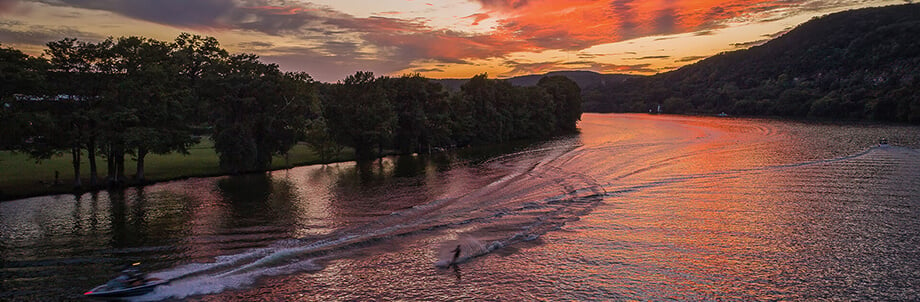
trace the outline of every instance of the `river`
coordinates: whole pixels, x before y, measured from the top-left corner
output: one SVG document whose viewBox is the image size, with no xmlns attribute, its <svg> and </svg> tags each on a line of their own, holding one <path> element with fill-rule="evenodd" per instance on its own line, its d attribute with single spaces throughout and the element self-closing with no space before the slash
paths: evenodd
<svg viewBox="0 0 920 302">
<path fill-rule="evenodd" d="M 920 300 L 920 127 L 908 126 L 806 123 L 756 119 L 630 114 L 584 114 L 580 134 L 495 150 L 465 150 L 429 156 L 392 157 L 361 166 L 351 163 L 302 167 L 263 174 L 183 180 L 118 191 L 38 197 L 0 203 L 0 301 L 75 300 L 85 291 L 114 277 L 124 264 L 137 263 L 152 276 L 172 280 L 134 301 L 183 300 L 203 301 L 482 300 L 521 301 L 548 300 Z M 460 265 L 447 266 L 457 245 L 461 247 Z M 877 146 L 882 136 L 892 145 Z"/>
</svg>

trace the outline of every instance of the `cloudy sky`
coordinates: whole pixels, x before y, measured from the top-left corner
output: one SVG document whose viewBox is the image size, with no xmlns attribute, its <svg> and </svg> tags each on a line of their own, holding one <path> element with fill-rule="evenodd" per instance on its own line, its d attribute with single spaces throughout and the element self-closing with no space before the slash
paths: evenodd
<svg viewBox="0 0 920 302">
<path fill-rule="evenodd" d="M 314 0 L 0 0 L 0 44 L 40 56 L 45 43 L 67 37 L 96 42 L 109 36 L 141 36 L 172 41 L 181 31 L 217 37 L 223 47 L 235 53 L 246 52 L 258 54 L 265 61 L 279 64 L 285 71 L 305 71 L 319 81 L 334 82 L 360 69 L 391 75 L 417 72 L 432 78 L 465 78 L 487 71 L 492 78 L 561 70 L 591 70 L 604 73 L 652 74 L 674 69 L 720 52 L 758 45 L 816 16 L 848 9 L 904 3 L 900 0 L 585 0 L 370 0 Z"/>
</svg>

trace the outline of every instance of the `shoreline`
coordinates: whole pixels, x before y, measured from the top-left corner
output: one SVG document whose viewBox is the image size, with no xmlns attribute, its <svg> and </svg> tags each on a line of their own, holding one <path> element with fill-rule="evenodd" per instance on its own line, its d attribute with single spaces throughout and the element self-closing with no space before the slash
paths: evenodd
<svg viewBox="0 0 920 302">
<path fill-rule="evenodd" d="M 132 180 L 125 184 L 114 186 L 103 184 L 98 184 L 94 186 L 86 185 L 79 188 L 74 188 L 66 182 L 49 186 L 49 190 L 38 192 L 14 195 L 9 195 L 0 191 L 0 203 L 36 197 L 71 194 L 81 194 L 117 189 L 122 189 L 142 187 L 168 182 L 185 180 L 197 178 L 208 178 L 235 175 L 221 172 L 207 173 L 184 175 L 173 177 L 151 179 L 147 179 L 143 182 L 137 182 Z M 289 166 L 270 169 L 262 171 L 254 171 L 236 174 L 237 175 L 248 175 L 260 173 L 266 173 L 291 169 L 300 167 L 316 165 L 324 165 L 351 162 L 356 161 L 353 159 L 344 159 L 339 161 L 334 160 L 329 162 L 307 162 L 292 164 Z M 104 178 L 99 181 L 105 182 Z"/>
<path fill-rule="evenodd" d="M 132 179 L 128 183 L 117 186 L 106 185 L 104 178 L 100 179 L 101 184 L 94 186 L 84 185 L 79 188 L 73 188 L 70 182 L 73 180 L 63 176 L 59 184 L 49 184 L 51 181 L 38 180 L 36 184 L 22 184 L 28 188 L 25 193 L 6 193 L 0 186 L 0 202 L 5 202 L 36 197 L 70 194 L 82 194 L 107 190 L 115 190 L 148 186 L 161 183 L 199 178 L 219 177 L 233 175 L 221 171 L 216 166 L 201 172 L 162 177 L 150 177 L 143 182 L 136 182 Z M 864 127 L 918 127 L 917 125 L 906 123 L 894 123 L 857 120 L 834 120 L 784 117 L 778 116 L 720 116 L 708 114 L 676 114 L 616 113 L 584 112 L 591 115 L 652 116 L 703 117 L 734 119 L 746 119 L 819 125 L 849 126 Z M 237 174 L 245 175 L 278 171 L 307 166 L 354 162 L 354 154 L 346 152 L 327 162 L 323 162 L 312 156 L 305 160 L 278 166 L 262 171 L 256 171 Z M 904 141 L 903 147 L 914 148 L 920 148 L 920 146 Z M 473 148 L 488 148 L 495 145 L 480 145 Z M 380 158 L 388 156 L 397 155 L 391 152 L 386 152 Z M 456 148 L 445 151 L 457 151 L 467 148 Z M 88 181 L 88 177 L 81 179 L 85 185 Z M 514 145 L 513 141 L 501 145 Z M 207 146 L 201 149 L 209 149 Z M 16 187 L 15 184 L 8 187 Z M 180 156 L 180 161 L 184 160 Z"/>
</svg>

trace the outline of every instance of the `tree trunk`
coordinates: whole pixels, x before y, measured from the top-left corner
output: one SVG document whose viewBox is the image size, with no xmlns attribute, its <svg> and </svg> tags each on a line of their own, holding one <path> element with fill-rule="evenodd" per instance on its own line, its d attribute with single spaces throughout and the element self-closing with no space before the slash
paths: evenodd
<svg viewBox="0 0 920 302">
<path fill-rule="evenodd" d="M 116 180 L 115 154 L 114 147 L 110 145 L 107 154 L 108 154 L 107 159 L 107 181 L 108 185 L 112 185 Z"/>
<path fill-rule="evenodd" d="M 116 176 L 119 186 L 125 182 L 125 178 L 124 151 L 123 147 L 118 147 L 116 151 L 116 155 L 115 159 L 116 163 Z"/>
<path fill-rule="evenodd" d="M 94 187 L 98 184 L 98 175 L 96 161 L 96 155 L 95 138 L 91 137 L 87 143 L 88 157 L 90 168 L 90 185 Z"/>
<path fill-rule="evenodd" d="M 74 188 L 78 188 L 82 186 L 80 175 L 80 164 L 81 148 L 78 146 L 72 146 L 72 160 L 74 175 Z"/>
<path fill-rule="evenodd" d="M 144 159 L 148 152 L 148 150 L 140 146 L 138 149 L 137 159 L 136 178 L 137 182 L 142 183 L 145 181 L 144 168 Z"/>
</svg>

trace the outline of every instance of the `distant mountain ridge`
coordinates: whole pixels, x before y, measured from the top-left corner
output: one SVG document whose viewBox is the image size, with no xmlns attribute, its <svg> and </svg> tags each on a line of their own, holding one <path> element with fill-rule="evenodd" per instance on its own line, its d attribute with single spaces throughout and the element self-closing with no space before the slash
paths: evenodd
<svg viewBox="0 0 920 302">
<path fill-rule="evenodd" d="M 611 85 L 621 83 L 628 79 L 639 77 L 635 75 L 617 74 L 603 74 L 591 71 L 554 71 L 545 74 L 527 75 L 508 78 L 505 79 L 513 85 L 518 86 L 535 86 L 542 77 L 549 76 L 564 76 L 576 82 L 581 88 L 590 87 Z M 451 90 L 459 90 L 461 86 L 470 79 L 432 79 L 432 81 L 440 83 Z"/>
</svg>

